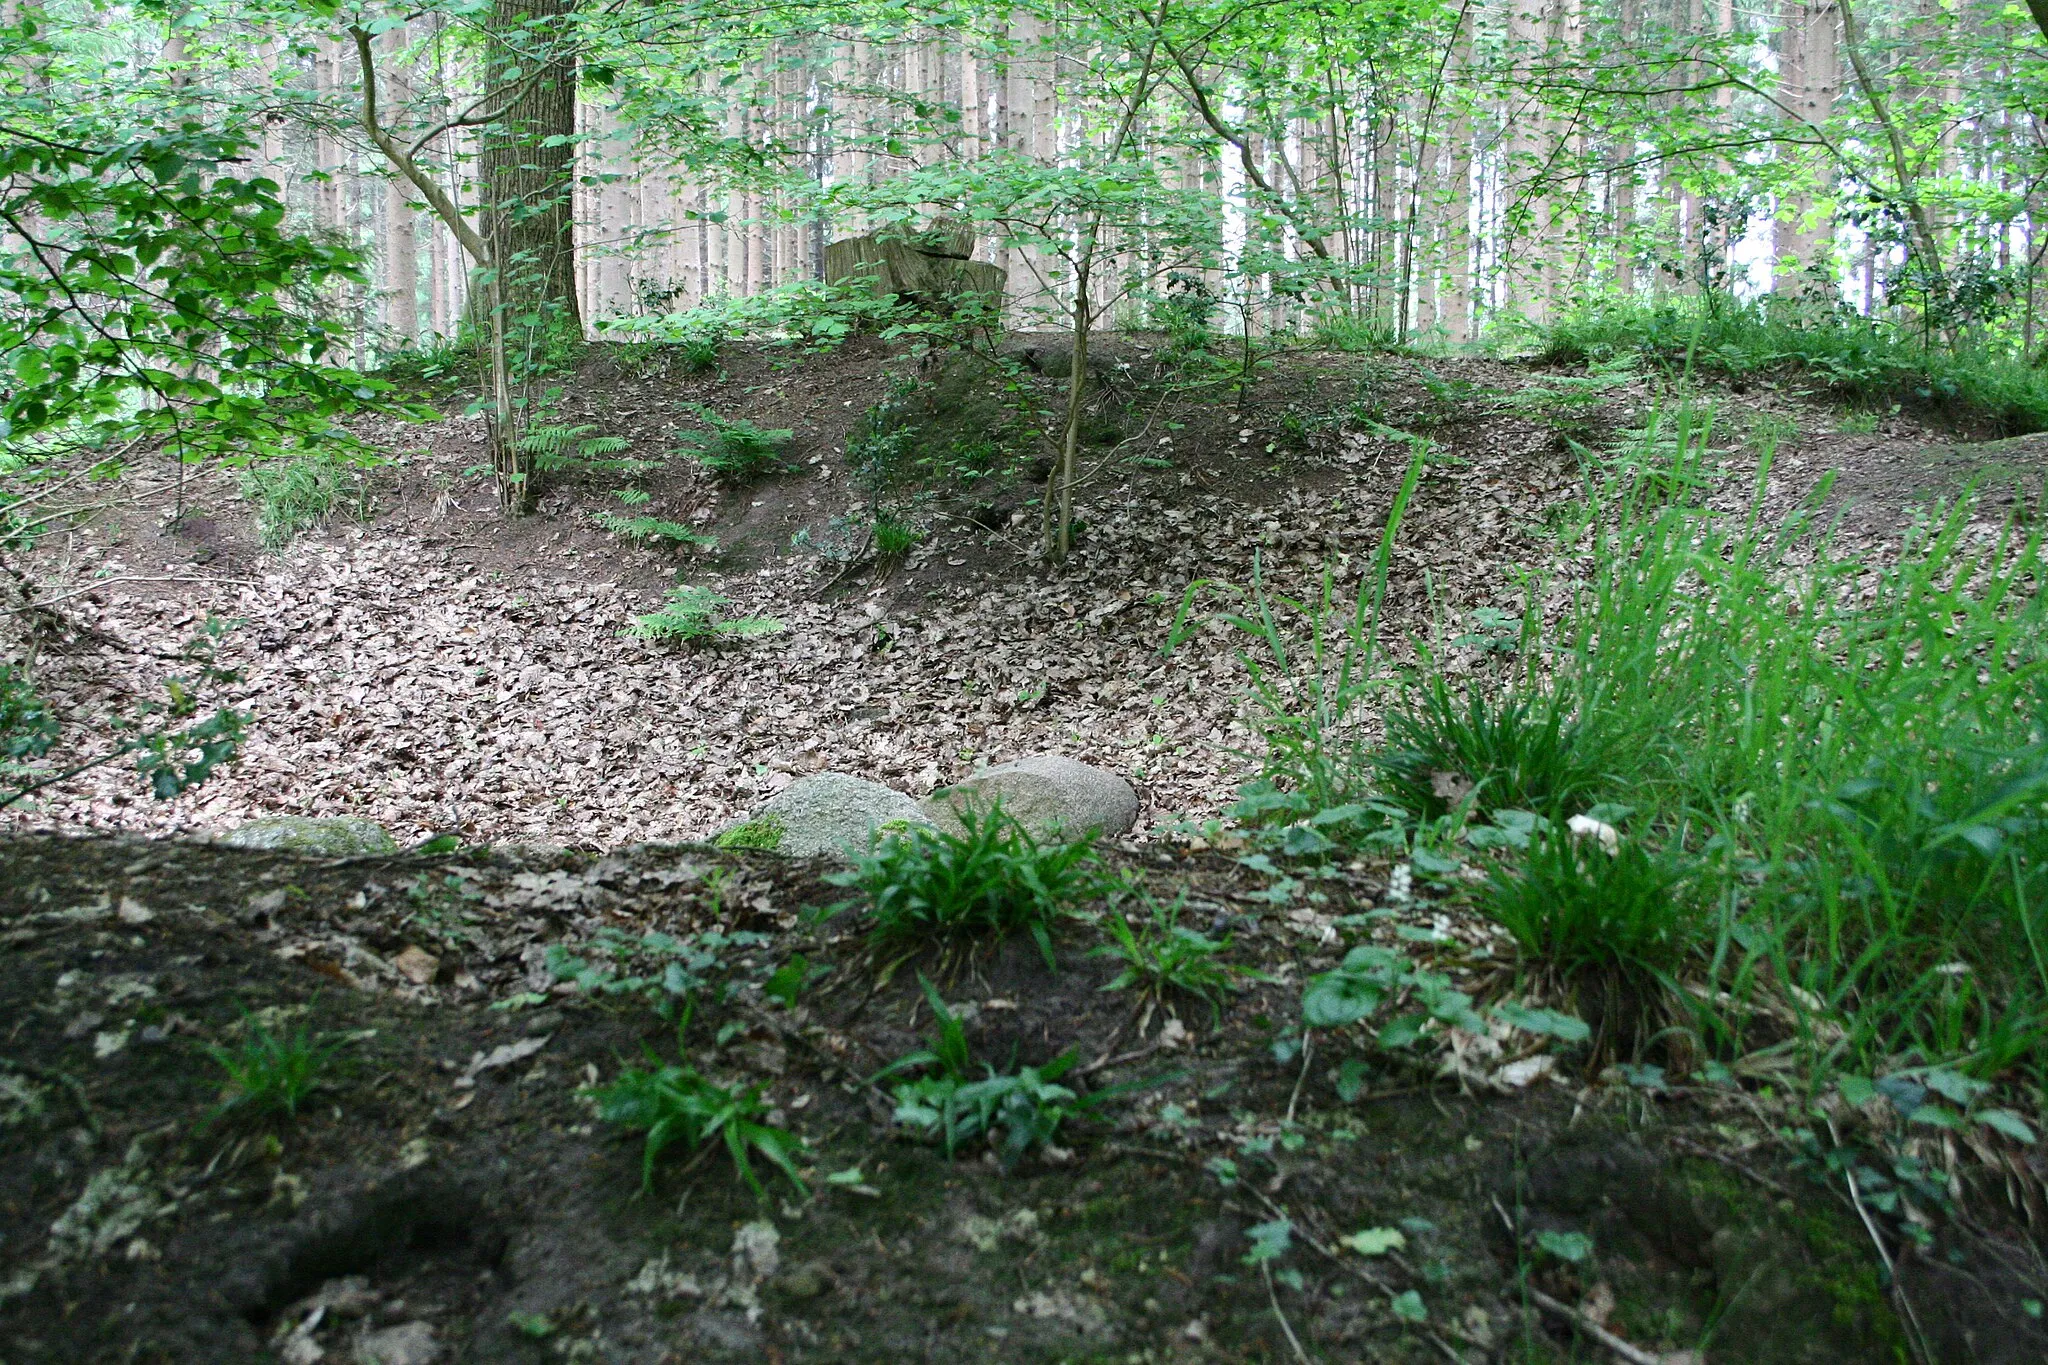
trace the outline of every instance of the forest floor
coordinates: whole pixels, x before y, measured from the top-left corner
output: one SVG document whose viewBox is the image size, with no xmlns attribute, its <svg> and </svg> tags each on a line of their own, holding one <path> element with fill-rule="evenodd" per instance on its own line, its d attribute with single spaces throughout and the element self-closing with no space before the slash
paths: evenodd
<svg viewBox="0 0 2048 1365">
<path fill-rule="evenodd" d="M 749 354 L 706 376 L 598 355 L 567 388 L 560 414 L 659 456 L 692 401 L 795 433 L 792 473 L 736 494 L 677 461 L 641 481 L 649 511 L 718 535 L 718 552 L 632 549 L 591 522 L 617 484 L 593 473 L 556 481 L 535 517 L 505 526 L 479 480 L 480 425 L 463 419 L 373 433 L 403 458 L 368 475 L 369 515 L 266 552 L 227 474 L 152 491 L 46 549 L 37 567 L 78 630 L 40 646 L 38 685 L 68 710 L 145 694 L 205 612 L 239 618 L 228 651 L 252 725 L 247 755 L 191 794 L 154 804 L 111 768 L 15 813 L 0 860 L 0 1360 L 1189 1361 L 1895 1360 L 2039 1361 L 2048 1345 L 2008 1232 L 1959 1221 L 1898 1262 L 1892 1295 L 1859 1213 L 1801 1160 L 1789 1100 L 1763 1089 L 1644 1088 L 1528 1043 L 1492 1039 L 1410 1064 L 1330 1038 L 1297 1044 L 1301 982 L 1366 937 L 1426 957 L 1481 1001 L 1512 984 L 1511 954 L 1474 916 L 1389 891 L 1386 867 L 1359 862 L 1290 903 L 1214 838 L 1167 837 L 1223 810 L 1250 769 L 1244 670 L 1221 626 L 1161 652 L 1190 583 L 1209 578 L 1301 596 L 1325 574 L 1354 592 L 1417 431 L 1434 443 L 1389 575 L 1394 656 L 1432 645 L 1453 673 L 1483 671 L 1585 470 L 1568 436 L 1599 444 L 1659 406 L 1652 380 L 1603 381 L 1596 413 L 1572 408 L 1567 377 L 1491 360 L 1289 355 L 1251 388 L 1148 399 L 1146 340 L 1123 339 L 1075 555 L 1052 571 L 1031 559 L 1026 487 L 998 478 L 912 503 L 928 538 L 896 565 L 809 554 L 864 502 L 837 456 L 903 361 L 868 343 L 786 369 Z M 1262 980 L 1210 1007 L 1113 991 L 1092 924 L 1068 924 L 1051 971 L 1025 941 L 887 962 L 849 917 L 805 918 L 841 896 L 811 864 L 689 845 L 806 770 L 850 770 L 919 795 L 986 762 L 1053 749 L 1118 770 L 1140 789 L 1140 827 L 1107 856 L 1200 916 Z M 677 1039 L 637 995 L 591 998 L 548 970 L 550 947 L 591 956 L 650 932 L 719 935 L 685 1046 L 720 1084 L 753 1085 L 804 1144 L 802 1192 L 763 1162 L 758 1201 L 720 1151 L 667 1159 L 642 1195 L 639 1143 L 600 1124 L 582 1090 Z M 1846 537 L 1896 536 L 1908 509 L 1984 472 L 2032 504 L 2048 444 L 1980 445 L 1904 414 L 1852 414 L 1786 390 L 1716 393 L 1733 489 L 1775 437 L 1769 505 L 1789 508 L 1832 469 Z M 966 1022 L 977 1057 L 1006 1068 L 1076 1054 L 1075 1090 L 1115 1091 L 1013 1171 L 904 1138 L 877 1072 L 930 1038 L 921 971 Z M 197 834 L 262 814 L 367 815 L 406 841 L 448 831 L 471 846 L 455 856 L 321 860 L 134 835 Z M 337 1048 L 313 1100 L 292 1120 L 210 1119 L 224 1075 L 207 1050 L 304 1030 Z M 697 652 L 620 636 L 682 574 L 786 625 L 782 635 Z M 810 983 L 788 999 L 769 987 L 800 956 Z"/>
<path fill-rule="evenodd" d="M 483 459 L 480 419 L 367 430 L 396 460 L 365 478 L 365 518 L 340 517 L 277 553 L 260 548 L 233 470 L 148 482 L 94 524 L 45 542 L 32 564 L 76 630 L 41 646 L 37 686 L 66 714 L 92 714 L 157 692 L 165 663 L 208 613 L 240 622 L 222 654 L 244 677 L 228 695 L 253 718 L 243 757 L 211 782 L 171 802 L 156 802 L 109 769 L 6 814 L 16 826 L 171 833 L 216 830 L 262 814 L 362 815 L 409 843 L 437 832 L 599 850 L 630 841 L 702 838 L 808 770 L 846 770 L 922 795 L 986 763 L 1051 749 L 1125 773 L 1140 791 L 1140 832 L 1217 814 L 1249 771 L 1239 639 L 1217 624 L 1162 652 L 1190 586 L 1202 582 L 1313 598 L 1327 566 L 1349 600 L 1412 452 L 1390 429 L 1426 435 L 1433 448 L 1391 563 L 1387 637 L 1396 661 L 1429 643 L 1454 674 L 1497 665 L 1501 615 L 1521 613 L 1526 569 L 1546 564 L 1555 517 L 1585 486 L 1573 439 L 1600 446 L 1666 404 L 1661 383 L 1609 380 L 1586 410 L 1577 378 L 1489 360 L 1287 354 L 1242 394 L 1226 383 L 1178 390 L 1112 379 L 1079 508 L 1086 522 L 1070 560 L 1049 570 L 1036 557 L 1033 468 L 934 490 L 907 503 L 927 537 L 903 562 L 850 565 L 817 549 L 855 540 L 868 495 L 853 485 L 842 454 L 860 416 L 910 364 L 871 341 L 785 369 L 772 354 L 739 354 L 708 376 L 597 354 L 565 387 L 559 419 L 627 440 L 632 458 L 666 459 L 693 403 L 794 433 L 789 474 L 734 491 L 680 458 L 636 483 L 650 501 L 628 508 L 612 496 L 625 479 L 581 473 L 545 485 L 538 516 L 503 524 L 488 480 L 464 475 Z M 1987 468 L 2032 500 L 2048 457 L 2041 437 L 1982 448 L 1905 413 L 1853 414 L 1789 391 L 1713 392 L 1732 497 L 1747 497 L 1762 431 L 1778 441 L 1770 501 L 1782 511 L 1835 469 L 1845 537 L 1893 538 L 1909 504 L 1952 493 Z M 693 650 L 621 636 L 679 578 L 718 590 L 786 631 L 733 648 Z M 592 523 L 604 510 L 656 515 L 718 536 L 718 551 L 635 548 Z M 1221 587 L 1202 595 L 1205 611 L 1240 604 Z M 1145 361 L 1143 341 L 1124 342 L 1125 371 Z"/>
</svg>

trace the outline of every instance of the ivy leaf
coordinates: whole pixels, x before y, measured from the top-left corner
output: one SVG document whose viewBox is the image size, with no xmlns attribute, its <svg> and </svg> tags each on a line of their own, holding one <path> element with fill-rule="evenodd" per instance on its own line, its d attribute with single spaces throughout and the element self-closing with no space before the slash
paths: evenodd
<svg viewBox="0 0 2048 1365">
<path fill-rule="evenodd" d="M 1384 991 L 1357 975 L 1341 969 L 1311 978 L 1303 998 L 1303 1020 L 1311 1028 L 1342 1027 L 1367 1017 L 1377 1009 L 1384 999 Z"/>
<path fill-rule="evenodd" d="M 1426 1306 L 1417 1291 L 1409 1290 L 1395 1296 L 1390 1302 L 1390 1308 L 1396 1316 L 1409 1323 L 1424 1323 L 1428 1317 Z"/>
</svg>

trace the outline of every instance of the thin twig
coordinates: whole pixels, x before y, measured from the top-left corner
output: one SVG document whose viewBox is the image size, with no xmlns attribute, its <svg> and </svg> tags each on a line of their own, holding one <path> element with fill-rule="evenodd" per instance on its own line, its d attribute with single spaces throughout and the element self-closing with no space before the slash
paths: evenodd
<svg viewBox="0 0 2048 1365">
<path fill-rule="evenodd" d="M 1290 1124 L 1294 1121 L 1298 1102 L 1308 1073 L 1312 1056 L 1313 1042 L 1313 1032 L 1304 1030 L 1302 1051 L 1303 1055 L 1302 1065 L 1287 1108 L 1285 1121 Z"/>
<path fill-rule="evenodd" d="M 1661 1365 L 1661 1355 L 1645 1351 L 1603 1328 L 1579 1311 L 1532 1286 L 1524 1285 L 1525 1289 L 1533 1302 L 1546 1311 L 1567 1321 L 1577 1330 L 1631 1365 Z"/>
<path fill-rule="evenodd" d="M 1727 1166 L 1783 1198 L 1795 1198 L 1794 1192 L 1781 1183 L 1753 1169 L 1729 1155 L 1683 1137 L 1672 1137 L 1672 1145 L 1691 1154 L 1718 1162 Z"/>
<path fill-rule="evenodd" d="M 1872 1216 L 1861 1197 L 1859 1184 L 1852 1161 L 1842 1167 L 1851 1202 L 1880 1258 L 1894 1299 L 1908 1327 L 1908 1340 L 1917 1361 L 1930 1362 L 1935 1358 L 1926 1348 L 1926 1337 L 1912 1304 L 1897 1276 L 1895 1263 Z M 1839 1133 L 1832 1115 L 1826 1118 L 1831 1137 L 1837 1148 L 1842 1146 Z"/>
<path fill-rule="evenodd" d="M 1105 1056 L 1077 1070 L 1074 1074 L 1078 1076 L 1084 1076 L 1148 1056 L 1160 1050 L 1165 1044 L 1156 1042 L 1147 1046 L 1114 1056 Z"/>
<path fill-rule="evenodd" d="M 1279 1305 L 1272 1281 L 1270 1262 L 1260 1262 L 1271 1307 L 1297 1360 L 1304 1365 L 1311 1365 L 1310 1359 L 1295 1334 L 1286 1316 Z"/>
<path fill-rule="evenodd" d="M 43 598 L 31 605 L 6 608 L 7 613 L 12 614 L 33 610 L 84 595 L 102 587 L 120 583 L 197 583 L 240 586 L 258 588 L 262 585 L 253 581 L 199 576 L 162 577 L 121 575 L 93 581 L 52 597 Z"/>
</svg>

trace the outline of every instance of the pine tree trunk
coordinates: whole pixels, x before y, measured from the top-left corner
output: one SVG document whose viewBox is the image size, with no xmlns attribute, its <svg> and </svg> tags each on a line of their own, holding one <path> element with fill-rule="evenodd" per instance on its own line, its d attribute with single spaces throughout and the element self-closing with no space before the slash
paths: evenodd
<svg viewBox="0 0 2048 1365">
<path fill-rule="evenodd" d="M 480 146 L 479 173 L 482 229 L 493 260 L 505 263 L 504 304 L 514 316 L 540 304 L 553 308 L 562 327 L 580 333 L 573 232 L 576 80 L 576 60 L 569 23 L 575 0 L 494 0 L 489 21 L 486 88 L 510 98 L 501 118 L 485 130 Z"/>
</svg>

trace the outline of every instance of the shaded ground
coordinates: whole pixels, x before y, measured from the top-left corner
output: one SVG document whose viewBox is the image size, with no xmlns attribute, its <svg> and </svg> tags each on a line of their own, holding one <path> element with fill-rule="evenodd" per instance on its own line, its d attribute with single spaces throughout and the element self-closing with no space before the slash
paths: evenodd
<svg viewBox="0 0 2048 1365">
<path fill-rule="evenodd" d="M 0 1286 L 7 1362 L 347 1360 L 409 1340 L 460 1360 L 1048 1361 L 1551 1360 L 1606 1358 L 1536 1297 L 1570 1306 L 1650 1354 L 1703 1348 L 1711 1361 L 1902 1360 L 1901 1337 L 1860 1225 L 1809 1174 L 1783 1162 L 1741 1094 L 1662 1097 L 1579 1080 L 1569 1057 L 1532 1085 L 1441 1079 L 1333 1033 L 1282 1062 L 1303 973 L 1327 964 L 1380 887 L 1369 872 L 1332 884 L 1314 909 L 1260 905 L 1258 878 L 1220 856 L 1128 851 L 1116 857 L 1237 931 L 1236 958 L 1271 975 L 1212 1015 L 1196 1001 L 1148 1011 L 1115 992 L 1083 922 L 1062 933 L 1055 976 L 1021 943 L 885 967 L 848 916 L 806 930 L 797 912 L 835 896 L 805 865 L 691 848 L 639 847 L 593 857 L 313 860 L 190 844 L 21 838 L 0 847 Z M 766 935 L 729 948 L 690 1025 L 690 1060 L 718 1079 L 762 1085 L 778 1120 L 803 1137 L 806 1194 L 776 1177 L 757 1202 L 719 1151 L 671 1154 L 642 1198 L 638 1143 L 604 1130 L 577 1091 L 673 1036 L 636 997 L 588 998 L 554 981 L 542 963 L 555 942 L 588 954 L 602 930 L 692 932 L 714 927 Z M 933 971 L 984 1058 L 1035 1063 L 1077 1049 L 1083 1090 L 1137 1082 L 1008 1175 L 978 1149 L 949 1160 L 891 1125 L 891 1102 L 862 1079 L 921 1043 L 931 1023 L 911 977 Z M 1919 1275 L 1915 1312 L 1946 1360 L 2036 1360 L 2048 1347 L 1989 1243 L 1944 1235 Z M 295 1121 L 208 1120 L 223 1079 L 204 1046 L 237 1043 L 250 1018 L 343 1041 L 329 1077 Z M 1499 986 L 1485 934 L 1418 907 L 1400 922 L 1461 947 L 1444 961 L 1479 995 Z M 799 951 L 824 971 L 791 1008 L 762 994 L 762 980 Z M 1247 1262 L 1260 1228 L 1286 1217 L 1291 1243 L 1263 1269 Z M 1342 1241 L 1369 1229 L 1400 1244 L 1367 1257 Z"/>
</svg>

